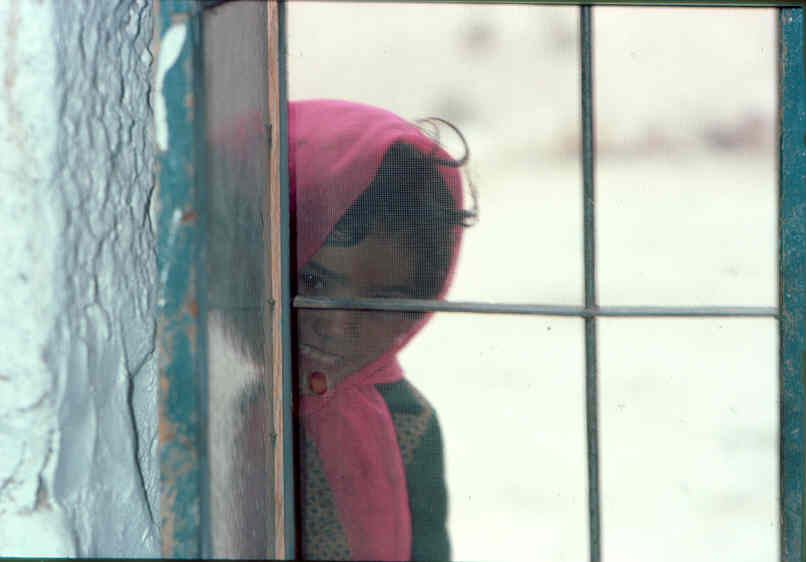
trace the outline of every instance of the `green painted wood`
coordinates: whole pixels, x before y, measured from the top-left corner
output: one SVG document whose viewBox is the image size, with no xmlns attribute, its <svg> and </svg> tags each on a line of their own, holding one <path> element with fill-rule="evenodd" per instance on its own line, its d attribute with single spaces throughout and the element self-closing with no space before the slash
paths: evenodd
<svg viewBox="0 0 806 562">
<path fill-rule="evenodd" d="M 155 113 L 158 171 L 157 264 L 161 282 L 158 325 L 159 367 L 159 412 L 162 555 L 171 558 L 192 558 L 206 555 L 209 534 L 207 530 L 206 455 L 205 425 L 206 417 L 206 305 L 205 270 L 202 258 L 205 247 L 205 210 L 203 204 L 203 173 L 197 151 L 202 137 L 200 112 L 201 102 L 199 4 L 193 1 L 161 0 L 155 5 L 156 23 L 160 39 L 155 62 L 158 73 L 161 64 L 167 66 L 166 57 L 175 62 L 165 71 L 161 86 L 155 92 Z"/>
<path fill-rule="evenodd" d="M 806 131 L 806 111 L 802 41 L 803 27 L 802 9 L 784 9 L 779 14 L 779 87 L 780 173 L 779 243 L 780 369 L 780 482 L 781 504 L 781 558 L 783 562 L 798 562 L 804 559 L 802 506 L 803 498 L 804 462 L 803 458 L 804 386 L 802 382 L 804 337 L 804 285 L 806 253 L 804 246 L 806 239 L 806 149 L 803 142 Z"/>
</svg>

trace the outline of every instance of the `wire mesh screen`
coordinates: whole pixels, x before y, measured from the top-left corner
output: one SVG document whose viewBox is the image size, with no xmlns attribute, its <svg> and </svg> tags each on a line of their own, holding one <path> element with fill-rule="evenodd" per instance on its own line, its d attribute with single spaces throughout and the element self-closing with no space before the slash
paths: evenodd
<svg viewBox="0 0 806 562">
<path fill-rule="evenodd" d="M 356 310 L 300 310 L 297 315 L 297 371 L 299 390 L 302 556 L 316 558 L 448 558 L 447 501 L 440 433 L 432 407 L 404 378 L 396 354 L 429 320 L 423 312 L 375 312 Z M 463 227 L 471 226 L 475 211 L 462 209 L 461 159 L 455 159 L 419 127 L 375 106 L 338 100 L 308 100 L 289 104 L 289 175 L 293 205 L 298 295 L 330 298 L 441 298 L 455 267 Z"/>
<path fill-rule="evenodd" d="M 538 6 L 309 3 L 289 4 L 289 157 L 295 290 L 302 304 L 296 311 L 295 372 L 298 403 L 302 556 L 312 558 L 517 559 L 562 560 L 659 557 L 624 538 L 626 530 L 640 528 L 646 544 L 668 544 L 668 559 L 710 559 L 709 549 L 731 548 L 769 560 L 777 552 L 776 402 L 775 319 L 605 320 L 600 315 L 670 316 L 682 304 L 686 316 L 750 314 L 775 318 L 775 285 L 774 21 L 771 11 L 675 10 L 675 25 L 698 37 L 713 26 L 748 55 L 716 65 L 672 32 L 660 11 L 637 9 L 626 19 L 597 7 L 596 42 L 580 35 L 579 9 Z M 464 314 L 349 308 L 356 299 L 380 301 L 468 301 Z M 697 458 L 699 470 L 662 470 L 656 437 L 666 439 L 676 458 Z M 685 502 L 671 492 L 657 493 L 675 509 L 656 508 L 651 519 L 625 506 L 652 504 L 654 484 L 697 496 Z M 551 304 L 565 319 L 470 314 L 467 310 L 552 314 Z M 713 85 L 733 80 L 747 85 L 727 104 Z M 725 530 L 735 525 L 748 530 L 740 549 Z M 754 438 L 753 452 L 737 450 L 734 440 Z M 582 8 L 582 29 L 591 32 L 591 8 Z M 678 404 L 691 417 L 678 425 L 673 413 Z M 670 47 L 658 50 L 654 40 L 666 30 Z M 739 370 L 740 383 L 732 384 L 722 367 Z M 663 355 L 663 342 L 677 342 L 676 353 Z M 591 125 L 596 104 L 603 106 L 596 128 Z M 741 424 L 730 416 L 731 408 L 744 413 Z M 662 366 L 646 368 L 649 352 Z M 727 351 L 725 337 L 741 344 Z M 697 513 L 678 526 L 687 509 Z"/>
<path fill-rule="evenodd" d="M 266 4 L 234 2 L 203 11 L 203 43 L 205 67 L 205 95 L 194 103 L 205 103 L 207 138 L 206 166 L 208 190 L 207 207 L 207 296 L 208 300 L 207 335 L 209 405 L 207 425 L 208 432 L 211 556 L 227 558 L 260 558 L 273 556 L 273 466 L 270 460 L 272 427 L 270 401 L 273 392 L 265 376 L 266 366 L 271 364 L 271 351 L 265 349 L 264 224 L 262 213 L 268 180 L 268 104 L 266 61 Z"/>
</svg>

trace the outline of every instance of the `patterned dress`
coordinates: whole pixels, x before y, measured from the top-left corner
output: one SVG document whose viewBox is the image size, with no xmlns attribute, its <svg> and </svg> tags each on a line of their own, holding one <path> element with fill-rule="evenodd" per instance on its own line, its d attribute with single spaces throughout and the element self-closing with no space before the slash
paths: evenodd
<svg viewBox="0 0 806 562">
<path fill-rule="evenodd" d="M 412 537 L 411 560 L 450 560 L 450 547 L 446 526 L 447 514 L 447 496 L 445 483 L 442 438 L 434 410 L 424 397 L 405 379 L 393 383 L 376 385 L 391 414 L 404 467 L 411 515 Z M 316 446 L 303 432 L 301 460 L 301 491 L 302 555 L 304 560 L 351 560 L 351 555 L 344 532 L 338 518 L 332 493 L 329 488 Z"/>
</svg>

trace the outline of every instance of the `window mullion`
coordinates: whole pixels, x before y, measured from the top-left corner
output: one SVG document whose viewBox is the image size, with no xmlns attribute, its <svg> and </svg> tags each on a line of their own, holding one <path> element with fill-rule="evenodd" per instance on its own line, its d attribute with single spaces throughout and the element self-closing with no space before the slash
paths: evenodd
<svg viewBox="0 0 806 562">
<path fill-rule="evenodd" d="M 488 314 L 504 314 L 593 317 L 599 316 L 622 317 L 779 317 L 778 307 L 744 306 L 617 306 L 588 308 L 578 305 L 485 302 L 479 301 L 451 301 L 427 299 L 383 298 L 344 298 L 297 296 L 292 301 L 294 308 L 309 309 L 364 310 L 412 312 L 462 312 Z"/>
<path fill-rule="evenodd" d="M 581 126 L 583 194 L 585 297 L 585 308 L 589 310 L 597 308 L 595 269 L 595 235 L 594 134 L 592 11 L 590 6 L 581 6 L 580 13 Z M 590 316 L 585 318 L 586 413 L 588 473 L 588 501 L 590 562 L 601 561 L 600 524 L 598 405 L 596 317 Z"/>
<path fill-rule="evenodd" d="M 288 167 L 286 29 L 285 2 L 271 2 L 268 7 L 267 29 L 269 41 L 269 98 L 271 151 L 270 158 L 270 206 L 267 210 L 271 231 L 269 242 L 271 267 L 271 299 L 268 304 L 271 311 L 271 344 L 273 388 L 281 390 L 273 398 L 272 409 L 275 427 L 274 468 L 275 523 L 274 536 L 275 558 L 294 560 L 297 556 L 296 502 L 294 450 L 295 436 L 292 412 L 293 396 L 291 355 L 291 272 L 290 213 Z"/>
</svg>

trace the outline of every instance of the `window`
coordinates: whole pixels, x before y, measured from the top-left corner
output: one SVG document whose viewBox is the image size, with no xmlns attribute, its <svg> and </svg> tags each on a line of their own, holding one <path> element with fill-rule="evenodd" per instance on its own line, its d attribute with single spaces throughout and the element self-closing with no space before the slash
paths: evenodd
<svg viewBox="0 0 806 562">
<path fill-rule="evenodd" d="M 527 548 L 514 541 L 529 537 L 536 557 L 546 559 L 658 558 L 657 543 L 666 542 L 670 558 L 706 556 L 717 549 L 750 559 L 796 560 L 801 555 L 802 407 L 801 367 L 804 259 L 802 18 L 800 9 L 712 9 L 393 4 L 323 5 L 305 2 L 280 6 L 287 11 L 288 98 L 337 97 L 372 103 L 412 118 L 439 115 L 459 126 L 471 145 L 470 175 L 480 192 L 480 220 L 465 232 L 459 267 L 447 300 L 412 299 L 407 295 L 380 295 L 382 301 L 295 295 L 293 310 L 346 310 L 437 310 L 428 326 L 400 355 L 406 374 L 433 403 L 443 427 L 454 558 L 506 558 Z M 273 318 L 260 304 L 274 290 L 274 311 L 284 303 L 277 286 L 256 281 L 233 294 L 249 297 L 225 308 L 239 317 L 216 336 L 207 327 L 209 390 L 238 370 L 246 380 L 228 399 L 254 418 L 242 437 L 266 444 L 280 434 L 255 419 L 279 419 L 266 396 L 266 374 L 279 359 L 268 352 L 261 318 Z M 286 554 L 294 553 L 292 504 L 272 475 L 281 470 L 270 446 L 238 463 L 232 505 L 274 515 L 253 544 L 270 553 L 271 536 L 285 525 Z M 249 78 L 253 98 L 217 94 L 215 83 L 232 85 L 243 78 L 205 67 L 205 95 L 232 115 L 249 108 L 274 124 L 261 96 L 271 79 L 262 74 Z M 252 22 L 257 37 L 270 14 L 255 15 L 237 3 L 212 9 L 203 28 L 207 42 L 219 28 Z M 216 159 L 210 158 L 209 224 L 201 228 L 215 257 L 215 241 L 260 251 L 263 235 L 244 240 L 216 236 Z M 240 263 L 209 268 L 205 327 L 222 308 L 213 296 Z M 256 187 L 267 181 L 268 169 L 253 170 L 242 162 L 226 173 Z M 215 531 L 215 507 L 204 528 L 183 537 L 212 536 L 212 553 L 227 540 Z M 261 351 L 250 363 L 219 354 L 241 344 Z M 219 440 L 238 438 L 212 435 L 221 419 L 210 401 L 210 460 Z M 233 218 L 269 205 L 259 200 L 228 207 Z M 673 67 L 688 51 L 696 53 L 697 67 Z M 234 527 L 258 537 L 248 513 Z M 216 68 L 231 69 L 243 39 Z M 255 153 L 268 153 L 270 131 L 263 131 Z M 456 156 L 462 149 L 446 128 L 447 148 Z M 735 37 L 740 52 L 718 51 Z M 273 487 L 262 501 L 251 490 Z M 216 467 L 210 469 L 214 505 Z M 417 22 L 418 36 L 411 36 L 409 22 Z M 171 443 L 164 440 L 163 468 Z"/>
</svg>

